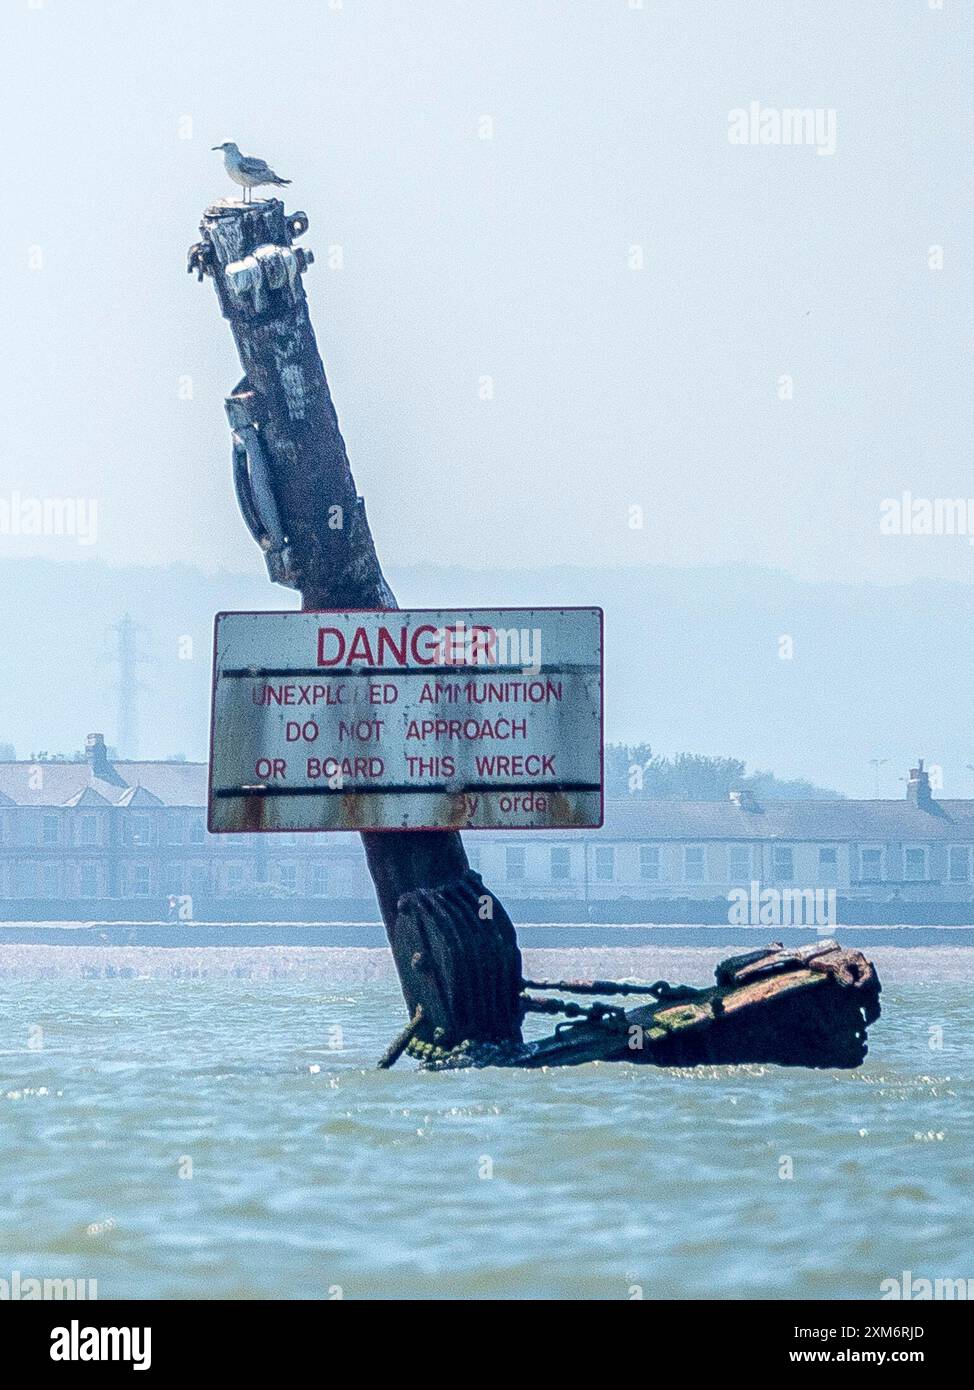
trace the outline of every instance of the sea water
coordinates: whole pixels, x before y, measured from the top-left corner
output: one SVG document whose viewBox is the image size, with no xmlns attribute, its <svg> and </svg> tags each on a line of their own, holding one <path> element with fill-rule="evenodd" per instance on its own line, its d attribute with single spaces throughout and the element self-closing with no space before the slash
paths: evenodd
<svg viewBox="0 0 974 1390">
<path fill-rule="evenodd" d="M 0 1294 L 17 1278 L 95 1280 L 98 1298 L 835 1298 L 878 1299 L 890 1279 L 974 1279 L 974 999 L 974 951 L 942 948 L 875 951 L 885 993 L 864 1066 L 848 1073 L 750 1065 L 665 1070 L 628 1064 L 597 1064 L 538 1072 L 494 1069 L 427 1075 L 405 1060 L 386 1073 L 375 1062 L 405 1017 L 387 952 L 352 948 L 124 948 L 0 947 Z M 731 949 L 526 951 L 527 972 L 552 977 L 600 974 L 706 984 L 717 959 Z"/>
</svg>

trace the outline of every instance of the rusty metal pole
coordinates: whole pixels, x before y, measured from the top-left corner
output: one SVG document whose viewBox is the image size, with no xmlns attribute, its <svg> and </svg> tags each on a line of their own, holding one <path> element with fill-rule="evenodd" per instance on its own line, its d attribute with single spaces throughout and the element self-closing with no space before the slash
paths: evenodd
<svg viewBox="0 0 974 1390">
<path fill-rule="evenodd" d="M 229 322 L 245 374 L 225 403 L 233 437 L 234 482 L 245 521 L 263 551 L 272 581 L 300 590 L 304 610 L 397 607 L 379 564 L 362 499 L 358 496 L 308 312 L 302 277 L 314 256 L 292 243 L 309 227 L 305 213 L 287 214 L 279 199 L 249 203 L 221 203 L 207 209 L 201 226 L 202 240 L 190 249 L 188 269 L 213 278 L 221 310 Z M 437 832 L 364 832 L 361 836 L 409 1014 L 419 1040 L 451 1048 L 460 1042 L 519 1043 L 521 1036 L 521 962 L 514 929 L 502 905 L 470 868 L 459 833 Z"/>
</svg>

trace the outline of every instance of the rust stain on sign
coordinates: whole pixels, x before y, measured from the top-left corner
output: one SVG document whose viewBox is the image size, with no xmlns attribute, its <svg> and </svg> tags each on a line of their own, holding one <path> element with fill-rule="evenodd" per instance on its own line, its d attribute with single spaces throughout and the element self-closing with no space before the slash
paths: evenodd
<svg viewBox="0 0 974 1390">
<path fill-rule="evenodd" d="M 211 831 L 374 830 L 489 828 L 590 828 L 602 824 L 602 613 L 598 608 L 401 610 L 219 614 L 216 621 L 210 771 L 210 827 Z"/>
</svg>

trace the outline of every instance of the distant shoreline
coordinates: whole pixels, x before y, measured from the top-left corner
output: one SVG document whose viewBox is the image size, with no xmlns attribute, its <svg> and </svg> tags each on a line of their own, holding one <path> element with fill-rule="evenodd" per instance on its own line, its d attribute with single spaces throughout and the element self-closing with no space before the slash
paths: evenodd
<svg viewBox="0 0 974 1390">
<path fill-rule="evenodd" d="M 391 955 L 387 947 L 276 945 L 272 947 L 155 947 L 151 946 L 0 944 L 0 983 L 56 979 L 89 983 L 140 983 L 147 980 L 187 983 L 227 981 L 250 982 L 306 979 L 342 987 L 381 984 L 397 995 L 399 990 Z M 709 984 L 715 964 L 736 948 L 722 934 L 710 945 L 527 947 L 522 951 L 527 976 L 651 980 L 664 977 L 673 982 Z M 947 944 L 918 951 L 916 947 L 879 946 L 869 951 L 884 984 L 939 980 L 974 980 L 974 947 Z"/>
<path fill-rule="evenodd" d="M 974 948 L 974 926 L 930 925 L 848 925 L 841 923 L 825 928 L 698 924 L 530 922 L 516 924 L 519 943 L 525 949 L 552 949 L 692 947 L 737 950 L 763 946 L 774 940 L 790 947 L 834 935 L 846 946 L 870 952 L 879 947 L 931 948 L 941 946 Z M 70 947 L 133 947 L 172 950 L 262 949 L 277 948 L 387 949 L 384 926 L 373 921 L 326 923 L 310 922 L 212 922 L 58 921 L 0 923 L 0 948 L 31 945 Z"/>
</svg>

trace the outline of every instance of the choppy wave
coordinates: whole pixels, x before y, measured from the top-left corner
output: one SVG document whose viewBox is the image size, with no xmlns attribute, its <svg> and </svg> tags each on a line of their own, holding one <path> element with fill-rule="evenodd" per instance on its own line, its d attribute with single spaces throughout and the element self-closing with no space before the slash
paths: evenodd
<svg viewBox="0 0 974 1390">
<path fill-rule="evenodd" d="M 886 987 L 883 1019 L 871 1030 L 869 1058 L 856 1073 L 831 1073 L 751 1066 L 662 1071 L 619 1064 L 536 1072 L 419 1073 L 407 1063 L 381 1074 L 373 1063 L 401 1021 L 402 1007 L 386 952 L 280 948 L 184 951 L 7 947 L 0 956 L 0 1276 L 97 1278 L 100 1297 L 249 1298 L 275 1297 L 618 1298 L 877 1298 L 881 1281 L 911 1269 L 915 1276 L 974 1277 L 970 1194 L 974 1172 L 972 953 L 961 950 L 875 952 Z M 529 970 L 550 975 L 596 973 L 705 981 L 720 950 L 528 952 Z"/>
</svg>

